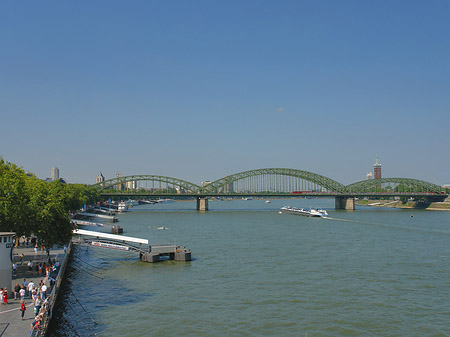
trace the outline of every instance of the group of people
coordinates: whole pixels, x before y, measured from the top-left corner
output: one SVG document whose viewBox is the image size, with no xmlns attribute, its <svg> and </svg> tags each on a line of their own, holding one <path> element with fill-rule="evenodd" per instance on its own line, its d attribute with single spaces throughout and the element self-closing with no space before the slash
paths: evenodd
<svg viewBox="0 0 450 337">
<path fill-rule="evenodd" d="M 50 307 L 49 301 L 51 292 L 56 282 L 56 278 L 60 267 L 60 263 L 57 258 L 51 258 L 49 248 L 41 247 L 42 252 L 46 251 L 47 257 L 43 262 L 42 255 L 38 258 L 39 261 L 33 261 L 36 257 L 31 259 L 27 264 L 28 268 L 28 273 L 36 277 L 44 277 L 44 279 L 36 284 L 31 280 L 24 279 L 21 283 L 17 283 L 9 294 L 7 288 L 0 288 L 0 303 L 8 305 L 8 297 L 12 298 L 12 292 L 14 295 L 14 299 L 19 300 L 20 305 L 21 319 L 24 320 L 25 315 L 27 308 L 27 299 L 31 299 L 32 303 L 28 302 L 28 306 L 32 305 L 34 310 L 34 320 L 31 325 L 31 329 L 39 330 L 42 326 L 43 321 L 47 315 L 46 314 Z M 18 264 L 25 265 L 25 255 L 23 252 L 19 254 L 19 262 L 12 262 L 12 273 L 14 277 L 20 274 Z M 17 244 L 19 246 L 26 246 L 31 245 L 37 248 L 37 242 L 35 238 L 21 238 Z M 66 254 L 67 250 L 65 245 L 64 251 Z M 25 272 L 21 266 L 21 272 Z"/>
<path fill-rule="evenodd" d="M 50 257 L 48 266 L 45 262 L 40 262 L 35 264 L 35 269 L 34 267 L 35 272 L 34 275 L 39 276 L 47 276 L 47 277 L 58 268 L 60 262 L 56 261 L 55 260 L 55 264 L 52 263 Z M 28 262 L 28 270 L 30 274 L 33 274 L 33 268 L 34 264 L 33 261 L 29 261 L 31 262 Z M 13 275 L 15 267 L 17 270 L 17 265 L 13 264 Z"/>
<path fill-rule="evenodd" d="M 35 317 L 33 323 L 31 324 L 31 328 L 37 330 L 42 326 L 43 317 L 48 310 L 48 305 L 50 297 L 48 292 L 52 290 L 47 287 L 43 279 L 37 287 L 32 280 L 28 281 L 24 279 L 21 285 L 17 282 L 14 289 L 14 299 L 20 298 L 20 303 L 21 319 L 24 320 L 25 310 L 26 312 L 27 308 L 25 301 L 26 298 L 32 298 L 32 304 L 34 307 L 34 315 Z M 50 285 L 52 288 L 54 285 L 54 280 L 55 279 L 51 278 Z"/>
<path fill-rule="evenodd" d="M 6 287 L 4 288 L 0 288 L 0 300 L 2 300 L 4 305 L 7 305 L 8 301 L 8 291 Z"/>
</svg>

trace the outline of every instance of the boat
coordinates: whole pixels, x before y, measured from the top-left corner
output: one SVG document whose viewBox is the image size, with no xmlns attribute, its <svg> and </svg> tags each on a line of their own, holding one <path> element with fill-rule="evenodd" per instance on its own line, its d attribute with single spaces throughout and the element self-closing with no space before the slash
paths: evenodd
<svg viewBox="0 0 450 337">
<path fill-rule="evenodd" d="M 243 197 L 242 200 L 254 200 L 250 197 Z"/>
<path fill-rule="evenodd" d="M 120 212 L 124 212 L 128 210 L 128 207 L 126 203 L 124 202 L 120 202 L 118 205 L 118 211 Z"/>
<path fill-rule="evenodd" d="M 161 226 L 156 228 L 159 230 L 167 230 L 168 228 L 164 226 Z"/>
<path fill-rule="evenodd" d="M 265 203 L 267 204 L 272 202 L 270 200 L 266 200 Z"/>
<path fill-rule="evenodd" d="M 326 210 L 318 209 L 312 209 L 312 208 L 308 210 L 301 208 L 292 207 L 288 206 L 283 206 L 281 209 L 281 213 L 283 213 L 299 215 L 311 217 L 324 217 L 328 216 L 328 214 Z"/>
</svg>

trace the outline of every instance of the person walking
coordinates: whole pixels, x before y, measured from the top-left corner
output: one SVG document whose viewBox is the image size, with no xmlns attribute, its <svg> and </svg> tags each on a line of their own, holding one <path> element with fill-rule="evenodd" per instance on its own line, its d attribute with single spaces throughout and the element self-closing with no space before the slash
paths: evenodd
<svg viewBox="0 0 450 337">
<path fill-rule="evenodd" d="M 24 320 L 24 316 L 26 309 L 26 305 L 24 300 L 21 300 L 21 305 L 20 309 L 21 313 L 21 319 Z"/>
<path fill-rule="evenodd" d="M 34 303 L 35 307 L 35 315 L 38 315 L 41 307 L 41 302 L 38 297 L 37 297 Z"/>
<path fill-rule="evenodd" d="M 28 284 L 28 295 L 31 299 L 32 297 L 32 290 L 35 286 L 35 285 L 31 279 L 30 282 Z"/>
<path fill-rule="evenodd" d="M 12 268 L 13 276 L 16 276 L 17 268 L 17 263 L 14 262 L 12 265 Z"/>
<path fill-rule="evenodd" d="M 14 290 L 14 298 L 15 300 L 18 299 L 19 293 L 21 288 L 19 284 L 20 283 L 16 283 Z"/>
<path fill-rule="evenodd" d="M 4 305 L 7 305 L 8 303 L 8 292 L 6 286 L 3 290 L 3 301 Z"/>
<path fill-rule="evenodd" d="M 47 287 L 44 282 L 41 287 L 41 299 L 43 299 L 44 300 L 47 296 Z"/>
<path fill-rule="evenodd" d="M 26 291 L 24 286 L 23 285 L 19 291 L 19 296 L 21 301 L 24 301 L 25 299 Z"/>
</svg>

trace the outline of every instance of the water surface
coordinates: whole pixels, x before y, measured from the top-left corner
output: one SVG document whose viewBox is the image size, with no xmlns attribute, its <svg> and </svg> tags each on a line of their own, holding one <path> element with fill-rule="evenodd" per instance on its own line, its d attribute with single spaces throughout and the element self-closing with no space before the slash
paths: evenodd
<svg viewBox="0 0 450 337">
<path fill-rule="evenodd" d="M 169 261 L 152 264 L 139 262 L 137 254 L 94 248 L 79 247 L 75 254 L 63 299 L 63 314 L 55 319 L 59 323 L 54 335 L 90 335 L 94 332 L 100 336 L 283 336 L 371 336 L 446 336 L 450 334 L 450 260 L 450 212 L 360 207 L 355 211 L 334 211 L 334 199 L 291 199 L 273 200 L 269 205 L 260 200 L 209 201 L 210 211 L 202 213 L 195 211 L 195 202 L 179 202 L 135 207 L 120 217 L 120 224 L 124 229 L 124 235 L 148 238 L 151 243 L 177 243 L 191 248 L 194 262 Z M 299 207 L 321 207 L 328 210 L 330 219 L 311 218 L 277 213 L 280 207 L 287 204 Z M 164 225 L 168 230 L 157 230 Z M 94 324 L 89 315 L 98 323 Z"/>
</svg>

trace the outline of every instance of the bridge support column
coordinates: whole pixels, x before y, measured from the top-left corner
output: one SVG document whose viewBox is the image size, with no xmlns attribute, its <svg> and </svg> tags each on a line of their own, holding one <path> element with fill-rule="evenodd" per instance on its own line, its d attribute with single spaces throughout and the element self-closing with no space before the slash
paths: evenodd
<svg viewBox="0 0 450 337">
<path fill-rule="evenodd" d="M 338 210 L 344 210 L 342 209 L 349 210 L 355 210 L 355 200 L 354 198 L 342 197 L 335 197 L 335 209 Z"/>
<path fill-rule="evenodd" d="M 197 210 L 200 211 L 208 211 L 208 198 L 204 197 L 197 197 Z"/>
</svg>

